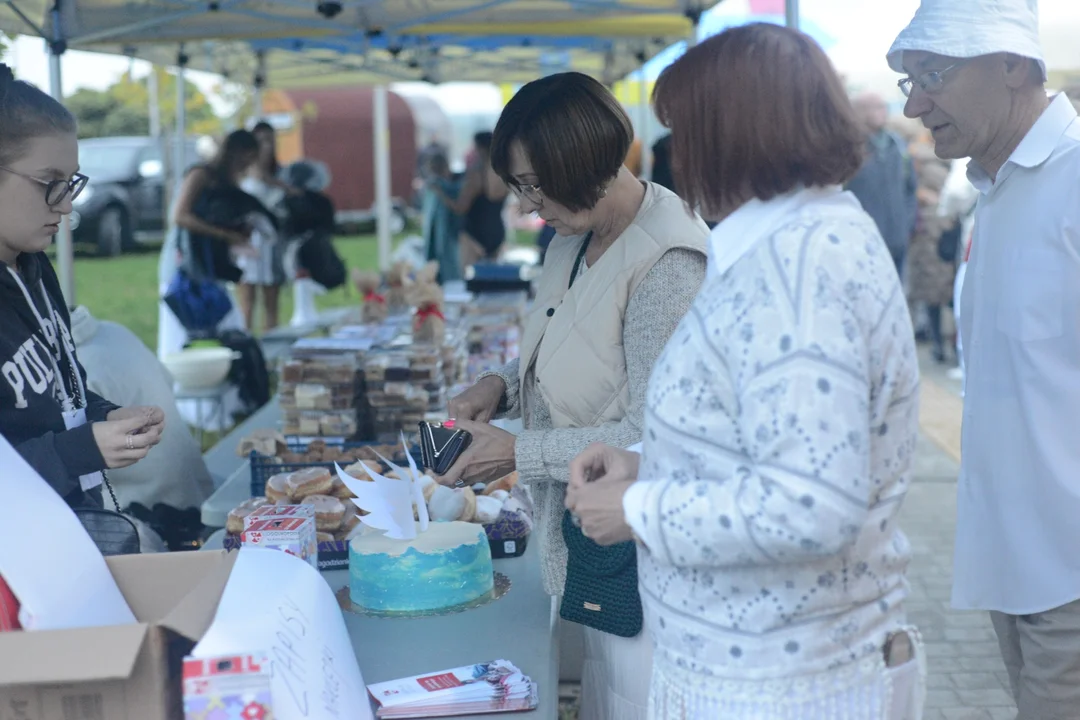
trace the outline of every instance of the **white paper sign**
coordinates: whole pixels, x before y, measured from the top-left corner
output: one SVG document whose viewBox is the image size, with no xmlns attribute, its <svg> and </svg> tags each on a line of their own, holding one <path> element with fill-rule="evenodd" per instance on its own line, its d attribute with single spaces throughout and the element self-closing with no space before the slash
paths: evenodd
<svg viewBox="0 0 1080 720">
<path fill-rule="evenodd" d="M 283 552 L 249 547 L 240 550 L 211 626 L 191 654 L 197 659 L 256 652 L 266 652 L 271 662 L 271 694 L 275 719 L 280 720 L 372 720 L 373 716 L 363 680 L 341 610 L 331 590 L 318 571 L 302 560 Z"/>
<path fill-rule="evenodd" d="M 4 438 L 0 436 L 0 496 L 17 500 L 17 511 L 6 514 L 0 525 L 0 572 L 20 602 L 20 621 L 26 630 L 49 630 L 130 624 L 138 622 L 117 586 L 99 550 L 69 506 Z"/>
</svg>

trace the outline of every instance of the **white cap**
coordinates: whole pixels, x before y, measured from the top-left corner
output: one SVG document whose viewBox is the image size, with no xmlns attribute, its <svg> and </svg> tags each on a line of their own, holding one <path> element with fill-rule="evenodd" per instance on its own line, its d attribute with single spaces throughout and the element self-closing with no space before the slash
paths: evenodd
<svg viewBox="0 0 1080 720">
<path fill-rule="evenodd" d="M 1036 60 L 1041 68 L 1043 81 L 1047 76 L 1046 64 L 1039 39 L 1038 24 L 1038 0 L 968 0 L 961 2 L 954 0 L 923 0 L 911 22 L 898 36 L 887 56 L 889 67 L 898 72 L 903 72 L 903 51 L 922 51 L 952 58 L 970 58 L 998 53 L 1009 53 Z"/>
</svg>

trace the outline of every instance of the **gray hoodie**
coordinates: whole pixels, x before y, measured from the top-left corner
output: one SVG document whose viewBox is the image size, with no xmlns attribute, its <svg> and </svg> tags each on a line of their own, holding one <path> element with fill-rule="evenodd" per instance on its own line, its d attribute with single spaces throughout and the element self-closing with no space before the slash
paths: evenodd
<svg viewBox="0 0 1080 720">
<path fill-rule="evenodd" d="M 71 333 L 87 375 L 87 385 L 93 391 L 107 396 L 122 406 L 156 405 L 164 410 L 166 422 L 161 442 L 141 461 L 127 468 L 109 471 L 109 477 L 122 508 L 136 502 L 150 509 L 158 502 L 179 509 L 198 508 L 213 490 L 213 482 L 201 454 L 201 449 L 177 409 L 172 378 L 153 353 L 130 330 L 116 323 L 96 320 L 85 307 L 80 306 L 71 313 Z"/>
</svg>

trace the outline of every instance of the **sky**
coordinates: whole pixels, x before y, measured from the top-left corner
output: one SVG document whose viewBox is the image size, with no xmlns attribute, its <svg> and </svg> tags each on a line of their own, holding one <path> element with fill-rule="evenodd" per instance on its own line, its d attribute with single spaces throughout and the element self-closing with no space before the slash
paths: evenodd
<svg viewBox="0 0 1080 720">
<path fill-rule="evenodd" d="M 874 89 L 895 93 L 895 83 L 898 76 L 887 68 L 884 57 L 893 39 L 912 17 L 918 5 L 918 0 L 800 0 L 801 16 L 835 40 L 829 52 L 839 70 L 848 77 L 849 83 L 861 89 Z M 128 69 L 130 60 L 120 57 L 72 51 L 64 56 L 62 66 L 63 88 L 66 95 L 81 87 L 104 89 Z M 1080 0 L 1040 0 L 1044 39 L 1049 46 L 1050 39 L 1045 36 L 1068 24 L 1068 48 L 1076 48 L 1075 68 L 1080 70 L 1080 43 L 1074 39 L 1080 36 Z M 14 52 L 9 59 L 18 77 L 28 80 L 44 88 L 48 88 L 48 60 L 41 40 L 21 36 L 14 44 Z M 490 86 L 473 86 L 466 84 L 446 84 L 432 90 L 448 113 L 463 112 L 500 102 Z M 218 111 L 227 109 L 211 95 L 218 78 L 209 74 L 189 72 L 188 76 L 208 94 Z M 748 14 L 752 0 L 724 0 L 712 12 L 727 15 Z M 146 66 L 140 61 L 135 61 L 136 76 L 144 74 Z M 753 0 L 755 4 L 778 5 L 778 0 Z"/>
</svg>

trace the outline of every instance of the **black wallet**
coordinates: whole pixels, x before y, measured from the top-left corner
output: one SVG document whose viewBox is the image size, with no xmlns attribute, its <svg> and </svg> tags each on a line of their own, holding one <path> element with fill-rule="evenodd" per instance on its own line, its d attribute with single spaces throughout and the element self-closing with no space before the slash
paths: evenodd
<svg viewBox="0 0 1080 720">
<path fill-rule="evenodd" d="M 421 457 L 424 467 L 438 475 L 442 475 L 446 473 L 469 445 L 472 438 L 470 433 L 453 427 L 452 422 L 449 428 L 443 423 L 420 422 L 419 426 Z"/>
</svg>

